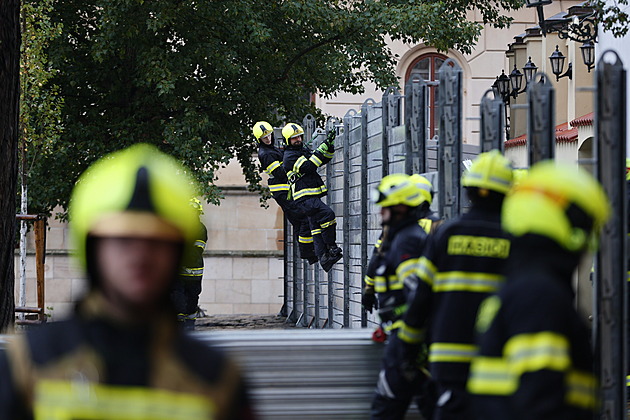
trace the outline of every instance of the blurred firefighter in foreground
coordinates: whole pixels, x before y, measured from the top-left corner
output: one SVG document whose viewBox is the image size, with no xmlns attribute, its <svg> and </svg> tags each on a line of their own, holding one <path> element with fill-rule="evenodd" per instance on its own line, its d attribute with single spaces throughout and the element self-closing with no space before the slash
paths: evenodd
<svg viewBox="0 0 630 420">
<path fill-rule="evenodd" d="M 513 170 L 509 161 L 495 150 L 480 155 L 474 160 L 470 168 L 462 177 L 462 183 L 471 202 L 470 211 L 441 225 L 437 232 L 430 236 L 414 272 L 418 287 L 410 302 L 398 335 L 396 354 L 400 357 L 398 367 L 411 376 L 418 373 L 414 363 L 423 345 L 428 345 L 429 370 L 436 389 L 434 419 L 470 419 L 468 396 L 466 392 L 469 365 L 476 350 L 474 343 L 474 323 L 478 307 L 484 298 L 498 289 L 503 282 L 505 265 L 510 252 L 510 239 L 501 227 L 501 210 L 503 201 L 511 186 Z"/>
<path fill-rule="evenodd" d="M 503 209 L 503 227 L 513 236 L 511 257 L 506 272 L 506 283 L 497 295 L 486 299 L 480 307 L 477 322 L 479 351 L 471 365 L 468 389 L 472 396 L 475 418 L 482 420 L 502 419 L 570 420 L 593 419 L 598 409 L 598 383 L 594 374 L 589 329 L 577 312 L 574 303 L 573 274 L 584 252 L 596 248 L 599 233 L 610 214 L 608 199 L 598 182 L 587 171 L 551 161 L 545 161 L 533 166 L 529 173 L 506 199 Z"/>
<path fill-rule="evenodd" d="M 200 201 L 196 198 L 191 198 L 188 203 L 198 213 L 199 227 L 199 231 L 194 243 L 194 250 L 184 257 L 177 281 L 175 282 L 171 297 L 177 314 L 178 320 L 185 328 L 193 330 L 195 325 L 195 321 L 198 317 L 203 316 L 203 311 L 198 307 L 199 297 L 202 290 L 202 285 L 204 265 L 203 253 L 205 249 L 207 241 L 207 229 L 201 220 L 201 216 L 203 213 L 203 207 Z"/>
<path fill-rule="evenodd" d="M 188 202 L 195 192 L 184 167 L 152 146 L 141 144 L 112 154 L 100 160 L 86 171 L 76 184 L 69 206 L 70 226 L 78 256 L 89 276 L 89 291 L 78 303 L 70 320 L 48 324 L 11 338 L 5 350 L 0 353 L 0 418 L 16 420 L 37 418 L 54 420 L 81 419 L 173 420 L 196 419 L 252 419 L 253 415 L 239 370 L 222 352 L 192 338 L 179 328 L 169 298 L 183 256 L 192 250 L 199 228 L 198 216 Z"/>
<path fill-rule="evenodd" d="M 373 282 L 368 281 L 365 287 L 362 302 L 367 307 L 374 303 L 369 298 L 375 299 L 375 291 L 378 302 L 378 312 L 383 330 L 391 336 L 384 353 L 381 370 L 372 404 L 372 419 L 403 419 L 413 397 L 423 398 L 418 401 L 418 407 L 426 418 L 429 414 L 428 409 L 433 405 L 427 399 L 428 376 L 418 375 L 410 380 L 401 374 L 396 363 L 397 359 L 392 353 L 394 349 L 392 341 L 406 307 L 407 297 L 417 285 L 408 281 L 420 255 L 428 234 L 418 222 L 422 214 L 427 215 L 426 203 L 431 201 L 431 190 L 429 182 L 417 182 L 420 178 L 402 174 L 392 174 L 383 178 L 375 192 L 374 203 L 381 208 L 381 220 L 383 231 L 380 245 L 372 258 L 371 265 L 374 270 Z"/>
<path fill-rule="evenodd" d="M 334 129 L 330 131 L 326 139 L 313 152 L 303 144 L 304 129 L 295 123 L 289 123 L 283 128 L 282 133 L 286 146 L 283 158 L 283 166 L 286 171 L 289 182 L 289 198 L 294 201 L 299 211 L 307 216 L 309 221 L 312 235 L 315 241 L 321 240 L 325 246 L 323 250 L 316 249 L 321 266 L 327 272 L 331 270 L 334 264 L 342 258 L 342 249 L 336 245 L 336 219 L 334 211 L 320 199 L 327 194 L 327 189 L 316 169 L 326 164 L 333 158 L 335 133 Z M 317 235 L 321 235 L 318 239 Z"/>
<path fill-rule="evenodd" d="M 307 259 L 310 265 L 316 263 L 318 259 L 315 249 L 319 249 L 319 255 L 323 254 L 325 250 L 320 234 L 314 239 L 307 216 L 300 211 L 294 201 L 288 199 L 289 187 L 287 176 L 283 165 L 283 152 L 274 146 L 273 128 L 266 120 L 255 123 L 252 129 L 254 135 L 259 144 L 258 158 L 264 171 L 269 175 L 268 185 L 273 198 L 280 207 L 293 227 L 293 232 L 297 240 L 301 259 Z"/>
<path fill-rule="evenodd" d="M 430 208 L 434 195 L 434 191 L 433 186 L 429 180 L 423 176 L 418 174 L 414 174 L 409 177 L 409 181 L 413 183 L 421 195 L 424 200 L 413 210 L 418 218 L 417 222 L 424 230 L 428 234 L 434 232 L 441 222 L 439 218 Z M 362 305 L 366 311 L 372 313 L 373 309 L 378 309 L 379 305 L 375 289 L 375 271 L 379 263 L 380 257 L 379 251 L 387 225 L 383 225 L 383 230 L 375 245 L 372 255 L 367 267 L 362 294 Z M 375 341 L 382 342 L 386 340 L 386 335 L 381 326 L 374 332 L 373 337 Z"/>
</svg>

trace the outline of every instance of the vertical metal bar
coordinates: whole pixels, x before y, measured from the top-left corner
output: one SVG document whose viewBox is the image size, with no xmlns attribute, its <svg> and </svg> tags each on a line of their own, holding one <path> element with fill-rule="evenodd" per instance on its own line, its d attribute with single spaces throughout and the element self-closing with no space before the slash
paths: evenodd
<svg viewBox="0 0 630 420">
<path fill-rule="evenodd" d="M 480 106 L 480 134 L 481 152 L 487 152 L 491 150 L 496 149 L 503 153 L 504 149 L 504 145 L 503 138 L 505 130 L 505 104 L 501 98 L 494 98 L 492 90 L 488 90 L 482 98 Z"/>
<path fill-rule="evenodd" d="M 35 257 L 36 263 L 37 300 L 37 305 L 40 311 L 38 314 L 38 320 L 41 322 L 45 322 L 45 260 L 46 234 L 46 228 L 45 230 L 46 220 L 38 216 L 38 218 L 34 223 L 36 253 Z"/>
<path fill-rule="evenodd" d="M 528 154 L 530 166 L 542 160 L 549 159 L 553 159 L 555 155 L 555 91 L 546 74 L 542 73 L 537 73 L 532 80 L 527 89 L 528 97 Z"/>
<path fill-rule="evenodd" d="M 443 212 L 442 217 L 448 220 L 461 214 L 461 177 L 462 155 L 462 100 L 463 96 L 462 85 L 462 70 L 454 60 L 448 58 L 439 69 L 439 83 L 440 88 L 438 92 L 439 118 L 439 149 L 438 153 L 439 183 L 439 198 L 440 208 Z"/>
<path fill-rule="evenodd" d="M 361 284 L 363 287 L 363 279 L 365 278 L 368 262 L 368 207 L 369 194 L 368 187 L 368 106 L 373 105 L 374 101 L 370 99 L 362 103 L 361 112 Z M 361 311 L 361 327 L 367 327 L 367 313 L 363 308 Z"/>
<path fill-rule="evenodd" d="M 350 327 L 350 272 L 349 268 L 350 264 L 350 173 L 350 133 L 352 117 L 356 114 L 356 111 L 352 113 L 348 111 L 343 120 L 344 132 L 342 137 L 343 153 L 343 186 L 342 190 L 343 210 L 343 262 L 344 266 L 343 273 L 343 323 L 344 327 Z"/>
<path fill-rule="evenodd" d="M 331 270 L 326 274 L 327 278 L 327 286 L 328 300 L 327 304 L 328 314 L 328 322 L 327 324 L 329 328 L 334 328 L 334 286 L 333 282 L 334 276 L 334 270 Z M 333 166 L 333 160 L 336 158 L 332 157 L 334 158 L 326 166 L 326 186 L 329 192 L 326 196 L 326 204 L 332 208 L 332 199 L 331 195 L 332 189 L 332 180 L 334 175 Z"/>
<path fill-rule="evenodd" d="M 303 119 L 302 124 L 304 132 L 304 144 L 310 145 L 316 132 L 316 120 L 314 116 L 308 113 Z"/>
<path fill-rule="evenodd" d="M 383 129 L 382 136 L 382 176 L 384 177 L 389 174 L 389 145 L 390 141 L 389 136 L 391 127 L 399 125 L 398 99 L 400 95 L 397 89 L 390 87 L 384 92 L 382 99 L 382 125 Z"/>
<path fill-rule="evenodd" d="M 314 292 L 314 310 L 315 328 L 318 328 L 320 319 L 320 280 L 319 271 L 316 265 L 313 266 Z"/>
<path fill-rule="evenodd" d="M 598 62 L 596 73 L 597 82 L 596 115 L 597 173 L 611 203 L 612 211 L 611 219 L 604 228 L 601 238 L 601 248 L 597 257 L 595 281 L 595 309 L 594 336 L 596 345 L 595 354 L 596 366 L 600 379 L 602 419 L 619 419 L 626 418 L 626 375 L 628 371 L 627 358 L 628 287 L 626 278 L 628 253 L 626 237 L 628 212 L 626 198 L 625 164 L 626 148 L 626 72 L 618 55 L 613 51 L 606 51 Z M 611 52 L 616 56 L 616 63 L 606 62 L 603 57 Z"/>
<path fill-rule="evenodd" d="M 292 295 L 293 301 L 290 313 L 290 322 L 297 322 L 299 317 L 298 312 L 298 285 L 299 271 L 297 255 L 297 240 L 295 239 L 295 235 L 291 231 L 292 255 Z M 293 231 L 293 227 L 291 230 Z"/>
<path fill-rule="evenodd" d="M 288 237 L 287 232 L 289 228 L 288 225 L 288 221 L 286 216 L 283 211 L 283 304 L 281 309 L 279 315 L 285 317 L 288 315 L 288 298 L 289 288 L 288 284 L 289 280 L 289 273 L 288 250 L 289 252 L 288 243 Z"/>
<path fill-rule="evenodd" d="M 302 266 L 302 288 L 303 295 L 302 308 L 302 316 L 300 319 L 298 326 L 303 327 L 308 326 L 308 304 L 309 286 L 308 288 L 309 280 L 309 272 L 308 265 L 305 260 L 301 260 Z"/>
<path fill-rule="evenodd" d="M 405 114 L 406 148 L 407 155 L 405 161 L 405 170 L 406 174 L 421 173 L 427 172 L 426 163 L 426 115 L 425 110 L 427 91 L 427 86 L 425 80 L 418 76 L 414 76 L 407 84 L 405 88 Z"/>
</svg>

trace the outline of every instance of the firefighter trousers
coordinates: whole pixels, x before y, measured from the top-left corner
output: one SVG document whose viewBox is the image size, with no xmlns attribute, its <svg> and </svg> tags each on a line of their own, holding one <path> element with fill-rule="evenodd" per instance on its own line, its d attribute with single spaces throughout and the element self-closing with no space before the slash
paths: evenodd
<svg viewBox="0 0 630 420">
<path fill-rule="evenodd" d="M 274 195 L 274 198 L 283 211 L 289 222 L 292 226 L 293 235 L 298 244 L 299 251 L 301 259 L 310 259 L 315 257 L 321 255 L 318 250 L 325 247 L 321 239 L 321 235 L 316 238 L 312 234 L 308 217 L 303 213 L 299 209 L 295 202 L 290 201 L 286 199 L 286 193 L 282 195 Z"/>
<path fill-rule="evenodd" d="M 319 258 L 330 247 L 336 246 L 336 220 L 334 211 L 318 197 L 308 197 L 308 196 L 299 200 L 296 204 L 301 212 L 303 212 L 308 218 L 314 239 L 319 234 L 325 247 L 321 253 L 317 253 Z M 315 252 L 321 252 L 317 248 Z"/>
<path fill-rule="evenodd" d="M 401 365 L 400 348 L 396 342 L 397 329 L 393 329 L 390 335 L 383 354 L 382 365 L 380 370 L 376 389 L 372 400 L 371 415 L 371 420 L 403 420 L 410 405 L 414 400 L 424 419 L 432 419 L 435 400 L 435 394 L 431 380 L 425 374 L 420 371 L 412 378 L 404 373 Z"/>
</svg>

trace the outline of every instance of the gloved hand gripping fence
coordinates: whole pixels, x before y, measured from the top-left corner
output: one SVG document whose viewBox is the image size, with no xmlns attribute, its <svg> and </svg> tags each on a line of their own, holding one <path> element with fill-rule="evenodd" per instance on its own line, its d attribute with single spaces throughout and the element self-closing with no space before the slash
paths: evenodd
<svg viewBox="0 0 630 420">
<path fill-rule="evenodd" d="M 318 148 L 321 152 L 326 153 L 333 153 L 334 151 L 334 141 L 336 137 L 336 133 L 334 129 L 328 133 L 328 134 L 325 140 L 320 145 Z"/>
</svg>

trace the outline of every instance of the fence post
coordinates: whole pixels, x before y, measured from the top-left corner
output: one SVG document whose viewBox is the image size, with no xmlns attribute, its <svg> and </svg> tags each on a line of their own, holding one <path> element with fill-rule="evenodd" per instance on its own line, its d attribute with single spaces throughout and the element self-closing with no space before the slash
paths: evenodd
<svg viewBox="0 0 630 420">
<path fill-rule="evenodd" d="M 304 132 L 304 136 L 303 143 L 310 146 L 317 129 L 316 126 L 316 120 L 314 116 L 310 114 L 308 114 L 303 118 L 302 125 Z"/>
<path fill-rule="evenodd" d="M 382 149 L 382 176 L 384 177 L 389 174 L 389 137 L 391 128 L 399 125 L 400 120 L 399 103 L 400 93 L 395 87 L 388 87 L 384 93 L 382 99 L 382 140 L 383 144 Z"/>
<path fill-rule="evenodd" d="M 528 113 L 528 150 L 529 166 L 546 159 L 553 159 L 555 155 L 555 91 L 546 74 L 542 73 L 537 73 L 527 87 Z"/>
<path fill-rule="evenodd" d="M 356 111 L 350 109 L 345 115 L 343 121 L 343 134 L 342 138 L 343 150 L 343 186 L 342 191 L 343 213 L 343 264 L 345 268 L 343 270 L 343 327 L 350 327 L 350 271 L 348 268 L 350 264 L 350 175 L 350 140 L 349 142 L 351 123 L 352 117 L 356 116 Z"/>
<path fill-rule="evenodd" d="M 598 177 L 604 188 L 611 203 L 612 211 L 611 219 L 604 228 L 601 238 L 601 249 L 597 256 L 595 282 L 594 335 L 596 346 L 595 352 L 596 368 L 600 379 L 602 419 L 619 419 L 626 418 L 626 404 L 627 344 L 628 300 L 627 279 L 628 247 L 626 236 L 628 231 L 627 220 L 628 214 L 625 177 L 626 137 L 626 72 L 618 55 L 613 51 L 606 51 L 598 62 L 596 71 L 597 89 L 595 110 L 596 120 L 597 167 Z M 613 53 L 617 60 L 613 63 L 605 62 L 604 57 Z"/>
<path fill-rule="evenodd" d="M 423 173 L 427 172 L 426 157 L 426 105 L 427 87 L 426 83 L 422 77 L 415 76 L 406 83 L 405 90 L 405 114 L 406 147 L 407 154 L 405 164 L 405 170 L 406 174 Z"/>
<path fill-rule="evenodd" d="M 480 106 L 480 135 L 481 153 L 487 152 L 491 150 L 496 149 L 503 153 L 504 149 L 503 144 L 503 136 L 505 132 L 505 121 L 506 113 L 505 104 L 501 98 L 490 97 L 489 94 L 492 94 L 492 90 L 489 90 L 483 95 Z"/>
<path fill-rule="evenodd" d="M 460 214 L 461 210 L 461 177 L 462 155 L 462 100 L 463 96 L 462 83 L 462 70 L 454 60 L 448 58 L 439 69 L 439 88 L 438 95 L 439 117 L 438 165 L 439 175 L 439 206 L 442 211 L 442 217 L 448 220 Z"/>
<path fill-rule="evenodd" d="M 368 107 L 374 105 L 374 99 L 368 99 L 361 105 L 361 278 L 360 283 L 363 287 L 363 279 L 365 278 L 368 262 L 369 255 L 368 242 L 368 199 L 369 201 L 368 178 Z M 367 311 L 362 308 L 361 313 L 361 327 L 367 327 Z"/>
</svg>

